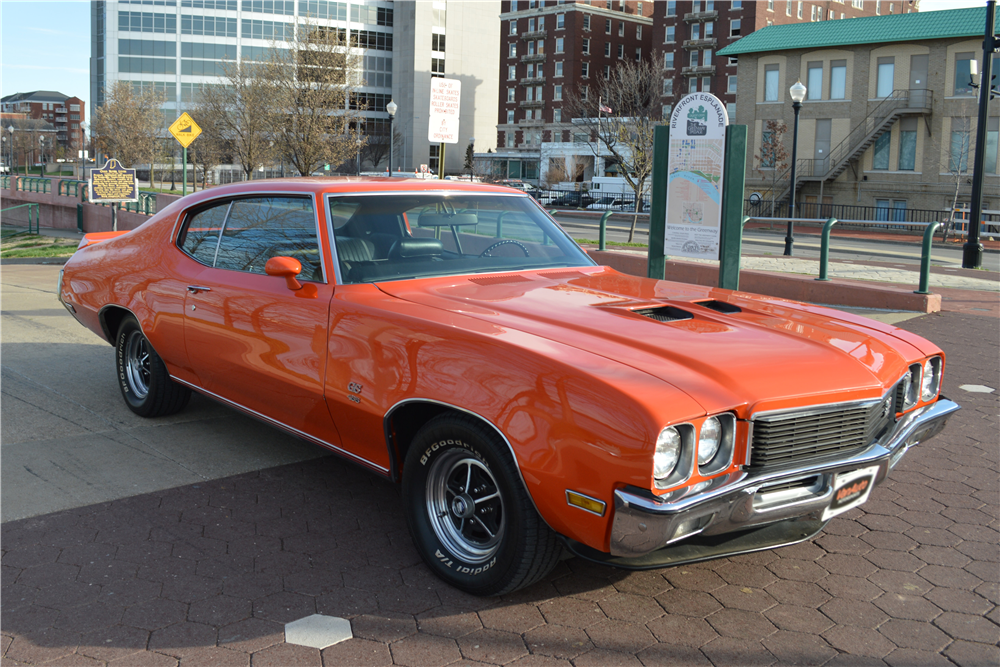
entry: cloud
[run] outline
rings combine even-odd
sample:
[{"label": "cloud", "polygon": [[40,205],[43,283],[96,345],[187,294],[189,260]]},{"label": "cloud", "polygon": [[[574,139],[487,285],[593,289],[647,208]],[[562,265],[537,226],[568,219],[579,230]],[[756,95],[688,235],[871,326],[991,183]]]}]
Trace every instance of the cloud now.
[{"label": "cloud", "polygon": [[3,69],[17,69],[40,70],[46,70],[61,71],[80,74],[88,74],[90,73],[89,69],[73,68],[68,67],[50,66],[37,65],[15,64],[3,63]]}]

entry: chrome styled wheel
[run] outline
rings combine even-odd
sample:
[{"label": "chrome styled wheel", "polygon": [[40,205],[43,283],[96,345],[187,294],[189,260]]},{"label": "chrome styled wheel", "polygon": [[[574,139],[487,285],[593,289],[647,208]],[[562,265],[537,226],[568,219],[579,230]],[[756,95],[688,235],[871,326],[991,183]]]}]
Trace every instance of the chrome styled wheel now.
[{"label": "chrome styled wheel", "polygon": [[137,399],[141,400],[145,398],[149,391],[151,374],[150,369],[150,352],[147,340],[141,331],[133,331],[129,334],[126,344],[125,354],[126,378],[132,391]]},{"label": "chrome styled wheel", "polygon": [[505,518],[503,499],[492,473],[482,462],[461,449],[451,449],[433,461],[426,480],[426,505],[432,528],[437,537],[448,550],[469,563],[480,564],[492,558],[498,549],[504,534]]}]

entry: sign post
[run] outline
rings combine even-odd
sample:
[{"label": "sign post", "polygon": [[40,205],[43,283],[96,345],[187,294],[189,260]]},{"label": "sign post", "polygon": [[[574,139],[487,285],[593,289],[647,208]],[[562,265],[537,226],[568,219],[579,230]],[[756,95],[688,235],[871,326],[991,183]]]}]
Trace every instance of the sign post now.
[{"label": "sign post", "polygon": [[89,198],[92,203],[112,203],[112,230],[117,232],[117,212],[120,202],[138,202],[138,190],[135,169],[124,169],[118,160],[111,159],[101,168],[91,170],[89,181]]},{"label": "sign post", "polygon": [[459,130],[461,95],[461,80],[437,78],[431,78],[429,121],[428,126],[428,142],[439,144],[438,175],[440,179],[444,178],[445,143],[457,144],[459,140]]},{"label": "sign post", "polygon": [[671,115],[664,239],[664,252],[674,255],[706,259],[719,259],[726,130],[728,123],[726,108],[719,99],[709,93],[692,93],[681,99]]},{"label": "sign post", "polygon": [[731,125],[726,128],[725,149],[724,187],[722,198],[722,212],[718,282],[720,288],[735,290],[739,289],[739,281],[743,220],[743,200],[745,184],[746,150],[747,129],[745,125]]},{"label": "sign post", "polygon": [[202,130],[189,115],[186,111],[167,129],[181,145],[183,149],[182,156],[183,167],[182,168],[182,196],[186,196],[186,190],[187,180],[186,176],[187,168],[187,147],[201,134]]}]

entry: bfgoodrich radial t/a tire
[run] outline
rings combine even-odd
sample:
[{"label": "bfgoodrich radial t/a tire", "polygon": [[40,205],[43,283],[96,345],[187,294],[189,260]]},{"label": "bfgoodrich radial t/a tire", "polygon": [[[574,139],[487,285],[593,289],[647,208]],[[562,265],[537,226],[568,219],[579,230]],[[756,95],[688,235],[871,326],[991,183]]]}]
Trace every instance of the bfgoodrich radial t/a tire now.
[{"label": "bfgoodrich radial t/a tire", "polygon": [[185,407],[190,397],[190,390],[172,381],[162,361],[146,338],[134,317],[128,316],[122,322],[116,338],[116,375],[123,398],[131,411],[143,417],[159,417],[176,413]]},{"label": "bfgoodrich radial t/a tire", "polygon": [[435,574],[453,586],[474,595],[498,595],[529,585],[546,575],[557,562],[561,549],[555,535],[540,518],[522,484],[515,464],[499,436],[480,421],[463,415],[441,415],[425,425],[418,433],[408,451],[403,470],[403,494],[407,524],[420,555]]}]

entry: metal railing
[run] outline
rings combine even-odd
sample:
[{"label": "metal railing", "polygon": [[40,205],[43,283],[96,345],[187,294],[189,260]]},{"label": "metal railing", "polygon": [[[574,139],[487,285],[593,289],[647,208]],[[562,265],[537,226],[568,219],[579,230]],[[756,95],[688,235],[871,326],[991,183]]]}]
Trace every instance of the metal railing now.
[{"label": "metal railing", "polygon": [[86,201],[88,197],[88,181],[72,180],[66,179],[60,181],[58,186],[57,195],[64,196],[79,197],[82,201]]},{"label": "metal railing", "polygon": [[20,191],[40,193],[51,193],[51,179],[40,177],[18,177],[17,182],[17,190]]},{"label": "metal railing", "polygon": [[11,176],[2,176],[0,179],[0,187],[6,189],[10,189]]},{"label": "metal railing", "polygon": [[[40,233],[40,205],[37,203],[29,203],[2,209],[0,212],[5,222],[10,223],[6,214],[10,211],[24,208],[28,208],[27,215],[27,224],[28,228],[27,232],[36,234]],[[34,231],[32,231],[32,212],[34,212]]]},{"label": "metal railing", "polygon": [[[924,225],[931,222],[944,222],[951,214],[950,210],[938,209],[899,209],[876,206],[848,205],[839,205],[801,202],[796,204],[796,218],[812,219],[816,223],[831,217],[837,217],[842,227],[845,220],[858,221],[865,223],[886,223],[881,226],[886,229],[905,229],[911,225]],[[745,199],[744,213],[757,220],[768,220],[789,217],[789,202],[763,200],[755,204]]]}]

